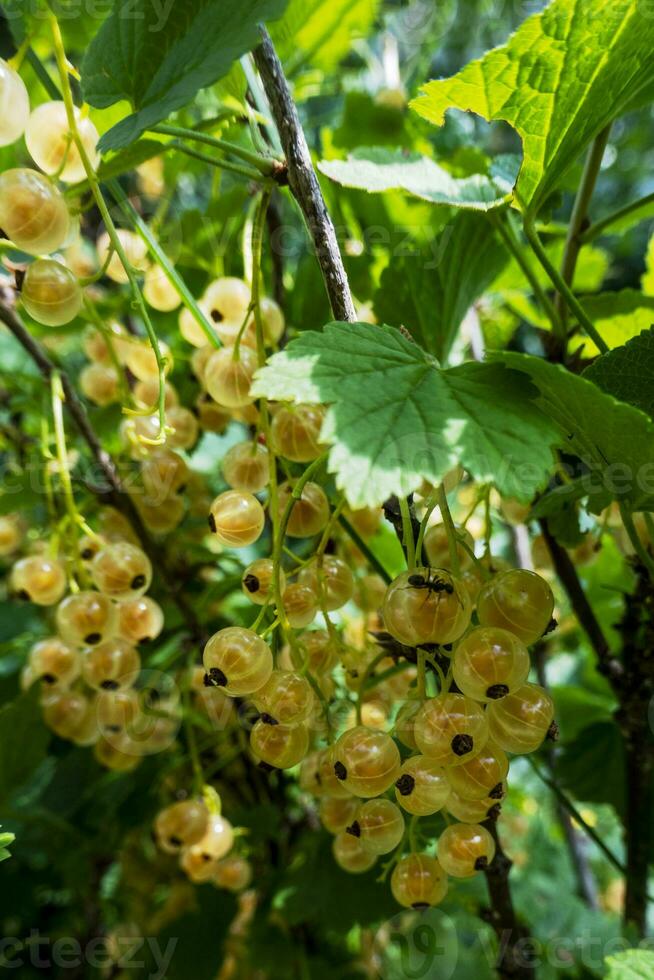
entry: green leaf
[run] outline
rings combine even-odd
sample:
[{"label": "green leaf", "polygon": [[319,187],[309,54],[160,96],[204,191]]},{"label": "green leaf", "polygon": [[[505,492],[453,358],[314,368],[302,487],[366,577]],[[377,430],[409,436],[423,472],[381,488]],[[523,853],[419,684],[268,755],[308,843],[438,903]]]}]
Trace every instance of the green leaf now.
[{"label": "green leaf", "polygon": [[491,359],[528,374],[540,392],[537,403],[548,417],[559,426],[566,450],[578,456],[589,469],[587,491],[590,496],[608,491],[613,498],[623,501],[633,510],[654,508],[654,480],[651,470],[654,457],[654,422],[637,408],[617,400],[586,379],[537,357],[515,353],[493,353]]},{"label": "green leaf", "polygon": [[606,958],[605,965],[608,969],[605,980],[654,980],[654,952],[638,949],[630,949]]},{"label": "green leaf", "polygon": [[97,172],[98,179],[102,181],[119,176],[134,169],[149,159],[162,154],[165,150],[165,143],[155,139],[141,139],[126,148],[102,160]]},{"label": "green leaf", "polygon": [[352,506],[378,505],[391,494],[406,494],[416,489],[423,478],[438,482],[451,467],[459,462],[482,482],[494,481],[501,493],[526,501],[545,484],[552,460],[549,448],[556,440],[556,429],[533,404],[533,385],[521,383],[519,373],[504,370],[501,365],[470,362],[448,370],[440,369],[434,359],[392,327],[358,323],[329,323],[321,334],[308,332],[293,340],[284,351],[274,355],[255,378],[252,392],[278,400],[330,404],[321,436],[330,446],[329,467]]},{"label": "green leaf", "polygon": [[447,358],[458,329],[469,307],[496,277],[508,257],[490,222],[473,213],[461,212],[432,241],[430,251],[393,258],[381,276],[380,287],[374,298],[374,306],[378,319],[383,322],[403,324],[423,347],[444,362]]},{"label": "green leaf", "polygon": [[12,857],[8,849],[15,840],[15,835],[9,832],[0,833],[0,862]]},{"label": "green leaf", "polygon": [[654,234],[649,240],[645,258],[646,269],[641,278],[641,286],[644,294],[648,296],[654,296]]},{"label": "green leaf", "polygon": [[624,815],[625,799],[624,746],[620,731],[614,723],[609,721],[599,721],[583,729],[574,739],[563,746],[557,760],[557,778],[561,788],[568,791],[578,800],[589,803],[611,804],[620,816]]},{"label": "green leaf", "polygon": [[0,711],[0,802],[4,800],[25,782],[44,757],[50,740],[50,735],[43,722],[37,691],[33,690],[4,705]]},{"label": "green leaf", "polygon": [[[581,304],[600,335],[611,349],[619,347],[649,328],[654,322],[654,297],[644,295],[638,291],[627,288],[616,292],[602,293],[595,296],[582,299]],[[583,355],[592,356],[598,354],[598,350],[592,340],[585,338],[582,345]],[[578,337],[572,342],[575,347],[578,343]]]},{"label": "green leaf", "polygon": [[[574,287],[576,291],[586,293],[593,292],[600,288],[608,269],[608,258],[606,253],[601,249],[591,245],[584,245],[579,253],[574,276]],[[517,290],[531,291],[531,287],[518,263],[512,258],[492,285],[492,291],[501,292]],[[546,251],[550,260],[558,269],[561,265],[564,251],[564,241],[560,239],[546,246]],[[551,289],[551,281],[540,263],[531,257],[531,268],[540,285],[547,290]]]},{"label": "green leaf", "polygon": [[555,717],[560,729],[563,744],[574,741],[584,729],[596,723],[610,723],[615,704],[614,698],[595,691],[588,690],[580,685],[568,684],[551,688],[555,706]]},{"label": "green leaf", "polygon": [[475,112],[488,120],[504,120],[514,127],[522,138],[524,159],[516,187],[516,197],[522,209],[535,214],[594,137],[615,118],[651,100],[654,63],[654,21],[644,7],[633,0],[556,0],[542,12],[527,19],[505,44],[470,63],[452,78],[428,82],[411,105],[418,113],[440,127],[443,123],[446,111],[451,108]]},{"label": "green leaf", "polygon": [[628,402],[654,418],[654,327],[650,327],[628,341],[624,346],[618,347],[599,357],[584,372],[583,376],[592,381],[605,392],[624,402]]},{"label": "green leaf", "polygon": [[400,148],[392,149],[380,147],[358,149],[345,160],[323,160],[317,165],[320,171],[341,185],[376,193],[392,190],[400,190],[435,204],[475,210],[487,211],[504,205],[510,198],[511,186],[502,175],[492,179],[481,174],[457,179],[429,158]]},{"label": "green leaf", "polygon": [[272,29],[271,34],[281,59],[285,62],[289,59],[288,71],[292,73],[308,63],[325,71],[335,68],[342,59],[351,52],[354,39],[365,38],[374,22],[380,0],[291,0],[283,19]]},{"label": "green leaf", "polygon": [[191,101],[199,90],[214,83],[225,75],[234,61],[258,43],[257,23],[281,16],[287,0],[187,0],[164,7],[145,0],[119,0],[116,8],[102,26],[88,48],[82,67],[83,97],[92,105],[102,109],[121,100],[128,100],[134,113],[113,127],[102,138],[98,146],[103,152],[127,146],[148,129]]}]

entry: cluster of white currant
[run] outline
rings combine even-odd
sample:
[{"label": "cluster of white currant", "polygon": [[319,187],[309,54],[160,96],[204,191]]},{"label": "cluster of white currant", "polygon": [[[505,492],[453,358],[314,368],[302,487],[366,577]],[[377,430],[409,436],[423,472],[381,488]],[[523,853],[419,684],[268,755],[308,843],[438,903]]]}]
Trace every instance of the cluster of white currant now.
[{"label": "cluster of white currant", "polygon": [[[82,746],[93,746],[97,759],[106,767],[120,771],[133,769],[144,756],[166,749],[174,739],[179,726],[179,693],[171,677],[157,674],[156,680],[142,671],[138,644],[157,638],[164,625],[163,611],[156,601],[147,595],[153,573],[148,557],[138,546],[122,538],[124,527],[119,514],[109,508],[100,517],[106,533],[85,537],[80,541],[79,553],[88,587],[70,589],[65,561],[41,551],[17,559],[9,575],[10,592],[18,599],[54,609],[55,632],[32,645],[20,680],[24,689],[39,683],[44,720],[47,726],[60,737]],[[5,517],[0,527],[0,537],[7,541],[6,529],[13,520]]]},{"label": "cluster of white currant", "polygon": [[[366,589],[357,588],[347,561],[322,553],[300,563],[299,571],[276,569],[272,559],[259,558],[245,569],[241,586],[253,603],[275,605],[290,627],[290,641],[275,661],[269,644],[251,628],[227,627],[210,638],[203,653],[206,683],[231,696],[250,700],[260,712],[249,737],[253,756],[270,767],[289,768],[301,763],[300,786],[317,797],[322,824],[334,835],[334,856],[343,869],[359,873],[372,867],[378,856],[393,851],[391,889],[402,906],[434,905],[446,894],[448,876],[468,877],[488,866],[495,853],[494,839],[482,822],[498,809],[506,790],[510,754],[537,750],[553,725],[553,703],[544,688],[529,682],[529,648],[550,626],[555,601],[548,583],[533,571],[507,568],[497,572],[498,562],[476,560],[471,535],[461,529],[453,531],[458,567],[456,576],[448,570],[450,551],[447,527],[438,524],[428,530],[423,545],[429,564],[408,569],[384,589],[377,576],[367,575]],[[322,706],[334,691],[333,668],[345,668],[345,682],[353,691],[370,679],[372,660],[383,673],[395,662],[364,644],[348,643],[334,628],[306,630],[320,609],[324,614],[342,608],[355,594],[362,611],[381,605],[379,624],[397,641],[399,654],[413,649],[421,670],[430,669],[441,679],[434,695],[419,692],[414,668],[400,669],[375,687],[375,699],[362,702],[358,719],[347,717],[342,735],[326,745]],[[238,448],[223,464],[248,507],[224,508],[232,492],[220,496],[211,507],[210,525],[226,545],[238,547],[258,539],[264,520],[263,509],[251,492],[263,486],[268,464],[264,449],[242,465]],[[289,412],[295,423],[290,447],[276,436],[276,453],[292,459],[299,444],[304,462],[319,455],[319,412],[299,406],[276,411],[275,421]],[[291,507],[286,534],[310,537],[319,533],[331,517],[325,492],[317,486],[319,505],[302,495]],[[408,832],[403,811],[419,819],[442,811],[448,824],[439,837],[435,853],[413,850],[405,854]],[[303,602],[289,601],[292,577]]]},{"label": "cluster of white currant", "polygon": [[236,834],[230,822],[221,815],[220,797],[213,791],[206,800],[190,798],[168,805],[158,813],[154,826],[155,839],[159,847],[168,854],[179,856],[179,865],[191,881],[198,884],[209,882],[220,888],[235,892],[241,891],[248,886],[252,878],[252,871],[249,861],[234,848]]}]

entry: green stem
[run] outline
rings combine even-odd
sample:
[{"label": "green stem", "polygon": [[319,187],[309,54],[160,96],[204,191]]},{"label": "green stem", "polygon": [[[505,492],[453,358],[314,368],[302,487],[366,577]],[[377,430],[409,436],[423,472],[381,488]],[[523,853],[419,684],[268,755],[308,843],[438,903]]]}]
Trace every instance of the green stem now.
[{"label": "green stem", "polygon": [[438,490],[433,490],[427,501],[425,511],[421,521],[419,532],[416,544],[416,561],[419,566],[423,566],[423,545],[424,539],[427,529],[429,519],[438,502]]},{"label": "green stem", "polygon": [[108,189],[125,217],[146,244],[151,254],[181,298],[184,305],[194,317],[204,333],[208,343],[218,349],[223,346],[199,305],[175,267],[162,248],[157,238],[135,209],[123,191],[119,182],[113,179],[106,182]]},{"label": "green stem", "polygon": [[585,231],[580,234],[579,238],[582,243],[586,243],[592,241],[601,235],[612,225],[620,221],[628,215],[654,203],[654,192],[645,196],[622,207],[611,213],[603,219],[594,223]]},{"label": "green stem", "polygon": [[641,541],[633,521],[631,513],[623,503],[620,503],[619,508],[622,521],[633,548],[641,562],[648,572],[650,579],[654,580],[654,561]]},{"label": "green stem", "polygon": [[416,563],[416,554],[412,522],[409,504],[407,498],[400,494],[398,500],[402,521],[403,537],[403,541],[406,552],[407,566],[409,570],[414,570]]},{"label": "green stem", "polygon": [[438,491],[439,505],[447,535],[451,566],[453,574],[457,576],[460,574],[460,562],[458,552],[458,538],[447,500],[444,484],[441,484]]},{"label": "green stem", "polygon": [[170,147],[194,159],[214,167],[247,178],[248,180],[259,181],[263,180],[260,172],[252,168],[214,157],[191,148],[182,143],[176,141],[173,143],[169,144]]},{"label": "green stem", "polygon": [[167,135],[180,139],[187,139],[205,144],[230,154],[250,164],[261,174],[268,177],[274,174],[276,166],[275,162],[256,153],[247,150],[237,145],[219,138],[214,137],[205,132],[192,129],[164,124],[160,124],[151,128],[151,132]]},{"label": "green stem", "polygon": [[53,38],[56,61],[60,77],[63,98],[70,130],[84,168],[91,192],[102,217],[105,227],[115,251],[119,257],[129,281],[135,304],[143,320],[156,361],[159,379],[159,401],[158,408],[161,443],[165,438],[165,362],[162,356],[157,337],[138,283],[136,272],[126,254],[99,186],[96,174],[78,130],[63,41],[57,18],[53,13],[49,13],[47,18],[51,27]]},{"label": "green stem", "polygon": [[559,316],[554,305],[541,285],[524,252],[515,232],[509,211],[498,214],[490,213],[493,222],[502,239],[520,267],[531,287],[533,293],[543,310],[550,320],[554,333],[562,339],[564,338],[564,330]]},{"label": "green stem", "polygon": [[[598,134],[590,148],[586,159],[582,176],[572,209],[561,268],[561,276],[568,286],[572,287],[577,259],[582,246],[579,236],[586,218],[591,199],[607,143],[610,131],[610,124]],[[567,318],[567,313],[561,294],[559,294],[557,305],[565,331]]]},{"label": "green stem", "polygon": [[375,554],[369,547],[357,531],[345,516],[341,514],[338,521],[356,546],[362,553],[368,562],[377,572],[380,576],[387,584],[392,581],[392,577]]},{"label": "green stem", "polygon": [[577,318],[580,325],[594,342],[600,352],[605,353],[609,350],[608,346],[595,328],[581,305],[570,288],[549,258],[530,220],[525,216],[524,226],[525,234],[538,258],[557,290],[565,300],[570,310]]}]

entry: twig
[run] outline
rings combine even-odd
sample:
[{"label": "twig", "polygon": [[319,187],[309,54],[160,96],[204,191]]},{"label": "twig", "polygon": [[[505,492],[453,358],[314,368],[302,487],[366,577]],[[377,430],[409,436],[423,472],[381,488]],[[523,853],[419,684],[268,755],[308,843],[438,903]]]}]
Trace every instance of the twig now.
[{"label": "twig", "polygon": [[311,159],[309,148],[281,64],[266,28],[261,27],[262,44],[253,53],[280,137],[287,163],[289,187],[302,212],[314,244],[334,317],[342,321],[354,321],[356,317],[354,306],[334,227],[326,206]]},{"label": "twig", "polygon": [[[586,224],[588,209],[606,147],[610,131],[610,124],[598,134],[590,148],[586,160],[580,184],[575,199],[567,233],[561,269],[561,276],[568,286],[572,287],[577,260],[582,244],[579,236]],[[558,293],[555,300],[556,307],[565,330],[567,319],[567,309],[562,295]]]},{"label": "twig", "polygon": [[128,519],[159,572],[168,592],[178,608],[190,632],[195,639],[200,638],[203,632],[193,610],[175,584],[175,577],[168,569],[162,549],[152,540],[131,497],[126,492],[112,457],[102,447],[91,425],[84,407],[77,395],[66,372],[57,367],[43,349],[29,333],[15,312],[0,302],[0,318],[34,361],[44,378],[50,383],[55,372],[59,375],[65,399],[65,406],[103,475],[110,492],[98,491],[102,496],[108,496],[112,502]]},{"label": "twig", "polygon": [[499,942],[498,958],[496,964],[496,968],[500,976],[514,980],[533,980],[535,973],[534,967],[529,958],[528,929],[518,922],[512,899],[509,880],[509,874],[512,863],[503,850],[497,829],[497,815],[494,814],[483,822],[482,826],[486,828],[494,839],[496,851],[493,860],[484,872],[486,878],[491,907],[484,916],[495,931]]}]

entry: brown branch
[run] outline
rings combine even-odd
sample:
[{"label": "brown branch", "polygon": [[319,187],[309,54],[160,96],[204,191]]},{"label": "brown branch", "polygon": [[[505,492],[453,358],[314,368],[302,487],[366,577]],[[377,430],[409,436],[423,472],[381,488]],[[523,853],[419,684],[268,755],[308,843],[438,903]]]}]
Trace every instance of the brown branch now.
[{"label": "brown branch", "polygon": [[132,499],[126,491],[111,455],[104,450],[90,422],[84,406],[77,395],[66,372],[56,365],[42,347],[29,333],[15,312],[4,303],[0,303],[0,318],[34,361],[44,378],[49,381],[55,372],[59,374],[65,397],[65,406],[81,436],[88,446],[92,456],[101,471],[109,489],[109,493],[96,489],[98,495],[109,500],[129,521],[151,559],[173,601],[177,606],[193,638],[199,640],[203,633],[194,611],[177,586],[174,573],[169,569],[163,550],[150,536]]},{"label": "brown branch", "polygon": [[289,187],[302,212],[313,242],[334,317],[342,321],[354,321],[356,316],[347,278],[333,223],[327,209],[312,162],[310,152],[288,84],[270,36],[265,28],[261,27],[262,44],[254,51],[254,57],[281,141],[287,162]]},{"label": "brown branch", "polygon": [[482,823],[494,839],[496,850],[493,860],[484,872],[491,906],[483,915],[495,931],[499,945],[496,968],[500,976],[514,980],[534,980],[536,970],[530,957],[531,943],[527,927],[519,923],[514,907],[510,888],[509,875],[512,863],[503,850],[497,828],[497,812]]},{"label": "brown branch", "polygon": [[625,924],[635,927],[640,937],[646,934],[648,868],[651,861],[653,836],[651,822],[652,802],[652,774],[654,770],[654,748],[649,721],[649,708],[654,691],[654,619],[652,587],[647,570],[639,564],[636,568],[637,584],[634,593],[627,598],[625,610],[619,625],[623,640],[623,659],[625,667],[625,680],[622,690],[617,718],[625,743],[626,796],[624,821],[626,844],[626,889],[624,913]]}]

